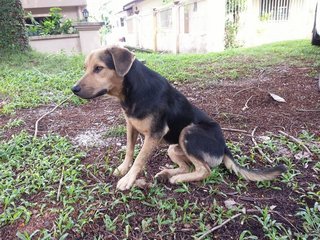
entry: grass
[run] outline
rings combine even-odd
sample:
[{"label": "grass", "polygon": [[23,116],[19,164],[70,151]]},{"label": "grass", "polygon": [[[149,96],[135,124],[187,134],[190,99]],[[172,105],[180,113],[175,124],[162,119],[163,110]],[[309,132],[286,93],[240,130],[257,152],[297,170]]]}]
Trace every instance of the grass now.
[{"label": "grass", "polygon": [[[136,53],[137,58],[147,60],[147,66],[153,69],[172,81],[178,82],[191,81],[199,83],[204,83],[217,82],[226,79],[231,79],[235,80],[255,77],[256,73],[278,65],[298,66],[305,67],[316,68],[320,66],[320,48],[311,45],[308,40],[300,40],[270,44],[252,48],[228,50],[220,53],[200,54],[183,54],[179,55],[169,54],[162,54]],[[84,56],[80,55],[68,56],[64,54],[54,55],[50,55],[33,52],[29,52],[25,54],[10,55],[6,54],[0,55],[0,99],[2,98],[4,103],[0,109],[0,113],[4,114],[13,113],[16,109],[36,107],[40,105],[60,102],[71,93],[70,88],[83,75],[83,66]],[[72,103],[81,103],[82,101],[78,98],[72,98]]]},{"label": "grass", "polygon": [[[115,191],[115,181],[96,181],[105,177],[100,174],[105,174],[109,180],[113,171],[109,159],[101,163],[84,165],[80,163],[85,154],[80,152],[65,138],[54,135],[50,135],[35,139],[24,131],[8,140],[0,141],[0,227],[17,224],[21,227],[37,222],[48,221],[54,226],[46,227],[41,225],[32,232],[24,231],[18,231],[16,236],[20,239],[64,239],[74,235],[81,238],[86,236],[86,229],[93,223],[101,222],[104,231],[125,239],[130,239],[138,233],[150,234],[155,237],[172,237],[182,229],[192,232],[194,238],[202,236],[213,226],[221,223],[246,208],[251,207],[237,203],[233,208],[226,208],[223,200],[229,197],[223,192],[231,192],[237,185],[237,191],[240,196],[248,191],[247,182],[241,179],[235,182],[229,178],[233,175],[222,168],[213,169],[210,177],[205,180],[199,185],[185,184],[167,190],[164,185],[153,182],[151,187],[146,191],[136,188],[124,193]],[[305,239],[309,237],[317,237],[319,233],[320,216],[318,203],[320,198],[319,191],[315,178],[309,178],[309,189],[302,188],[294,176],[289,182],[285,178],[272,182],[261,182],[261,191],[272,190],[281,193],[286,185],[297,193],[294,199],[300,207],[292,214],[299,218],[302,224],[295,229],[278,218],[274,211],[275,206],[265,205],[256,205],[255,213],[242,215],[242,226],[250,226],[250,222],[254,221],[261,226],[265,239]],[[288,148],[292,145],[299,149],[298,145],[288,139],[270,136],[270,140],[259,142],[260,146],[277,162],[284,162],[283,157],[277,156],[277,149],[270,145],[269,141],[274,142],[280,148]],[[245,155],[244,151],[248,146],[245,142],[236,144],[228,143],[234,155],[240,159]],[[258,239],[250,227],[239,233],[240,239]],[[304,131],[304,143],[310,146],[320,140],[315,136]],[[303,168],[303,163],[293,161],[288,157],[286,164],[297,170]],[[199,189],[205,190],[207,198],[203,199]],[[308,207],[304,202],[314,202],[314,206]],[[313,173],[320,171],[319,166],[314,166]],[[103,239],[104,235],[97,234],[98,239]],[[57,194],[60,185],[61,193]],[[222,186],[223,191],[217,189]],[[258,155],[253,158],[258,159]]]},{"label": "grass", "polygon": [[[207,231],[246,209],[253,210],[230,223],[219,232],[220,236],[229,231],[241,239],[316,239],[320,234],[320,191],[317,177],[320,172],[320,166],[301,154],[303,150],[300,145],[285,137],[272,135],[258,142],[260,147],[276,163],[285,163],[289,169],[279,180],[254,183],[249,183],[231,174],[222,167],[213,169],[210,176],[199,184],[185,184],[174,186],[153,182],[148,190],[135,188],[123,193],[115,190],[117,179],[111,176],[115,166],[114,159],[124,159],[124,149],[111,156],[112,145],[104,157],[98,156],[99,161],[83,164],[85,154],[79,151],[67,138],[51,134],[38,138],[34,138],[24,130],[9,137],[3,133],[23,128],[27,123],[19,117],[13,116],[0,127],[0,232],[16,230],[16,237],[20,239],[67,239],[92,237],[94,227],[94,239],[104,239],[108,238],[131,239],[137,236],[159,239],[172,239],[181,236],[188,239],[195,239],[204,235]],[[267,45],[254,48],[229,50],[222,53],[195,55],[149,54],[137,53],[138,58],[147,59],[147,65],[159,72],[172,81],[196,81],[205,83],[231,79],[237,80],[254,77],[257,72],[280,65],[310,68],[310,73],[320,67],[320,49],[310,45],[308,41],[292,41]],[[45,104],[57,103],[70,94],[70,87],[82,74],[83,56],[49,55],[29,52],[24,55],[0,56],[0,107],[2,102],[1,114],[10,114],[22,108],[33,108]],[[240,164],[244,166],[268,165],[245,140],[227,144]],[[320,155],[319,136],[305,131],[298,136],[310,149],[316,155]],[[125,127],[120,125],[109,129],[105,134],[106,138],[125,138]],[[251,189],[256,189],[255,194],[263,200],[241,201],[241,197],[250,196]],[[226,207],[225,200],[232,198],[237,202],[231,207]],[[73,104],[81,104],[79,98],[72,98]],[[278,199],[272,203],[268,202],[267,197]],[[210,235],[204,239],[212,239]],[[289,225],[292,221],[296,226]]]}]

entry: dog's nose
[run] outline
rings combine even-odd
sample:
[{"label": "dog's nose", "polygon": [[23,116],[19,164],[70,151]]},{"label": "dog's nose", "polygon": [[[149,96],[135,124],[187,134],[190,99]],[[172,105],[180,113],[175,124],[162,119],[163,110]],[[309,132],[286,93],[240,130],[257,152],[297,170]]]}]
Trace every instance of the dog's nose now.
[{"label": "dog's nose", "polygon": [[80,92],[81,88],[79,85],[77,85],[71,88],[71,90],[75,93],[76,93]]}]

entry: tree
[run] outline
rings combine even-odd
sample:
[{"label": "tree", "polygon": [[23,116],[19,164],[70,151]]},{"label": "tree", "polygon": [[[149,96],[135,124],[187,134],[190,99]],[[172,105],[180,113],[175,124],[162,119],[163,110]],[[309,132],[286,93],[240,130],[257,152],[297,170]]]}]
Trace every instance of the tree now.
[{"label": "tree", "polygon": [[0,51],[7,50],[15,50],[24,51],[29,48],[28,39],[26,32],[26,29],[24,21],[24,12],[20,0],[0,0]]}]

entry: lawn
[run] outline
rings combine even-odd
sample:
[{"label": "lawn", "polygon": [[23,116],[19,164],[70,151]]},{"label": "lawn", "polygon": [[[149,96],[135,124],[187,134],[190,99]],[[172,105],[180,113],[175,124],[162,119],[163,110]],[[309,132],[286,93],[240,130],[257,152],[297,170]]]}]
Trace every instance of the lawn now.
[{"label": "lawn", "polygon": [[[254,167],[271,166],[281,162],[288,167],[288,171],[275,181],[249,183],[229,172],[222,166],[212,170],[211,176],[202,182],[174,186],[167,183],[160,183],[152,178],[161,166],[171,167],[171,163],[166,154],[166,146],[159,147],[141,176],[149,183],[143,188],[135,187],[126,192],[116,191],[117,178],[111,174],[124,157],[125,147],[125,123],[118,105],[109,99],[101,98],[87,102],[74,96],[39,123],[39,136],[33,137],[36,120],[70,95],[70,87],[82,76],[84,56],[51,55],[32,52],[22,54],[0,55],[0,239],[226,239],[320,239],[320,163],[320,120],[319,116],[320,100],[315,77],[320,70],[320,48],[312,46],[307,40],[276,43],[253,48],[228,50],[221,53],[176,55],[152,53],[136,53],[138,58],[146,60],[146,65],[165,76],[196,105],[205,110],[224,127],[228,145],[238,162],[243,166]],[[286,99],[286,103],[277,103],[269,97],[268,92],[279,94]],[[138,151],[143,140],[139,138]]]}]

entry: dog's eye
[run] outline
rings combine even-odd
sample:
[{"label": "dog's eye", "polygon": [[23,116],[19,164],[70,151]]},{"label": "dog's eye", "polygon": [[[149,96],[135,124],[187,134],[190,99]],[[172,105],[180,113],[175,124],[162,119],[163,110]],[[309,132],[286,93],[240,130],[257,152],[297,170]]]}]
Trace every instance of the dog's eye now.
[{"label": "dog's eye", "polygon": [[96,66],[93,71],[94,73],[98,73],[104,68],[101,66]]}]

